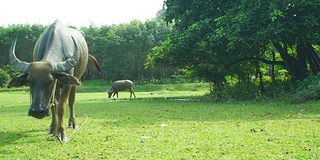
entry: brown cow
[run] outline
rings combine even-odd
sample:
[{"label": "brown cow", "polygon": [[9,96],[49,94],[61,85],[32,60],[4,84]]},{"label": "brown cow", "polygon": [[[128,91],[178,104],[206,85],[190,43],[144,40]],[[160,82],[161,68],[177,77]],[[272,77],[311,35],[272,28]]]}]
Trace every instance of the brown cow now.
[{"label": "brown cow", "polygon": [[55,135],[59,141],[68,141],[63,124],[64,115],[66,108],[66,102],[69,100],[70,115],[69,120],[69,127],[77,128],[77,125],[74,113],[74,108],[76,89],[76,87],[81,84],[79,80],[83,74],[86,68],[88,62],[88,58],[91,58],[98,67],[99,65],[93,56],[88,56],[88,48],[82,31],[64,26],[59,20],[57,20],[46,29],[45,29],[36,43],[33,53],[33,61],[32,63],[20,61],[15,54],[16,38],[11,47],[9,59],[10,59],[10,64],[18,71],[23,72],[22,74],[12,79],[9,83],[8,87],[18,87],[27,84],[30,86],[31,104],[28,115],[40,119],[49,116],[49,108],[51,108],[52,114],[52,122],[49,129],[49,133]]}]

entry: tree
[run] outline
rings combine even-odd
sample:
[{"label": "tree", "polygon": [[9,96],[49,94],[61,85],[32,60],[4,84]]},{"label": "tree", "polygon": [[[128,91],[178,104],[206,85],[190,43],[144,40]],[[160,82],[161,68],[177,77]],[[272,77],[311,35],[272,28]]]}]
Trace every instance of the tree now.
[{"label": "tree", "polygon": [[[263,63],[283,66],[287,69],[294,80],[302,79],[311,71],[315,73],[319,72],[320,66],[318,53],[313,47],[319,42],[319,36],[320,22],[317,14],[320,3],[316,0],[306,1],[291,0],[277,1],[279,0],[264,1],[260,0],[256,1],[243,0],[233,1],[211,0],[206,1],[180,0],[167,0],[165,3],[165,20],[169,23],[173,23],[174,27],[173,31],[168,38],[160,48],[155,49],[149,59],[151,62],[168,64],[185,68],[195,75],[217,84],[225,84],[225,76],[234,76],[239,77],[239,83],[242,76],[247,82],[251,79],[244,75],[254,76],[260,71],[259,63]],[[280,56],[270,56],[273,50],[275,48]],[[278,57],[277,59],[271,57]]]},{"label": "tree", "polygon": [[[320,26],[317,11],[319,5],[318,1],[274,1],[255,1],[254,3],[250,3],[247,1],[241,1],[241,3],[237,3],[235,7],[229,9],[229,13],[219,20],[219,30],[223,30],[228,35],[229,39],[236,39],[241,41],[237,44],[248,46],[245,48],[257,48],[259,54],[263,53],[267,48],[266,47],[271,43],[275,49],[276,48],[288,70],[294,79],[303,79],[308,73],[307,63],[309,64],[312,72],[316,74],[319,70],[319,58],[312,45],[315,45],[319,39],[318,31]],[[237,25],[227,25],[231,22]],[[251,53],[251,57],[258,55]]]},{"label": "tree", "polygon": [[[89,61],[87,68],[82,80],[97,79],[101,78],[114,81],[120,79],[131,79],[140,82],[146,82],[155,79],[167,78],[175,73],[176,69],[169,66],[150,68],[145,68],[146,59],[148,55],[153,47],[162,45],[171,29],[171,25],[167,25],[166,22],[160,19],[163,13],[159,12],[158,17],[144,22],[134,20],[128,24],[124,24],[96,27],[97,26],[84,27],[80,29],[85,33],[85,38],[88,45],[89,53],[90,54],[94,55],[101,65],[103,73],[99,74],[93,64]],[[20,24],[18,25],[12,25],[8,27],[0,27],[0,67],[4,67],[5,65],[9,64],[8,59],[11,44],[14,38],[18,37],[18,40],[16,50],[17,57],[22,60],[30,62],[32,59],[33,48],[40,35],[46,27],[41,25],[26,25]]]},{"label": "tree", "polygon": [[[160,78],[159,74],[161,69],[157,68],[149,69],[144,66],[147,55],[148,55],[153,47],[161,45],[170,31],[171,26],[167,26],[163,20],[157,19],[147,20],[145,23],[136,20],[132,21],[128,24],[124,24],[98,27],[82,28],[82,30],[86,33],[86,37],[90,53],[98,57],[105,73],[103,78],[113,81],[120,79],[130,79],[139,82],[148,81],[154,78]],[[171,72],[167,77],[171,75]]]},{"label": "tree", "polygon": [[19,58],[24,61],[32,61],[32,58],[33,48],[38,38],[42,32],[45,28],[46,27],[42,25],[38,25],[34,24],[36,25],[12,25],[6,28],[1,26],[0,31],[0,59],[1,63],[0,67],[2,67],[8,64],[8,57],[10,50],[11,43],[12,43],[14,38],[18,38],[16,50],[16,53]]}]

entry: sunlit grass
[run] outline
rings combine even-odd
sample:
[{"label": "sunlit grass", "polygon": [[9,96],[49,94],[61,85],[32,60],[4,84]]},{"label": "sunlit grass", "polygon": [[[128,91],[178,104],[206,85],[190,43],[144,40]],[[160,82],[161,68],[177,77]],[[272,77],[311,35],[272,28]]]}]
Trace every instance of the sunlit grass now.
[{"label": "sunlit grass", "polygon": [[[0,126],[0,159],[320,159],[320,115],[319,102],[313,102],[297,105],[289,105],[282,102],[245,102],[217,103],[210,101],[191,101],[188,97],[202,95],[207,91],[192,92],[184,90],[169,91],[165,89],[155,91],[138,91],[136,99],[129,99],[129,92],[119,92],[119,99],[108,99],[105,92],[77,93],[76,112],[79,125],[85,124],[76,134],[73,129],[67,129],[67,135],[72,135],[69,142],[62,145],[52,137],[46,134],[51,118],[39,120],[27,116],[29,104],[29,94],[20,92],[10,93],[0,93]],[[66,125],[68,115],[64,118]]]}]

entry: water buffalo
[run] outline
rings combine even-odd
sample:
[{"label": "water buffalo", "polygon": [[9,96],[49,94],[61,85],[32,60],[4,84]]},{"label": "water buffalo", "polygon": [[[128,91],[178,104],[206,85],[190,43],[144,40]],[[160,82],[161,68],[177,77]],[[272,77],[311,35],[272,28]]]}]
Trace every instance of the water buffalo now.
[{"label": "water buffalo", "polygon": [[68,141],[63,124],[64,115],[66,108],[66,103],[68,99],[69,101],[70,115],[68,125],[73,128],[77,128],[77,125],[74,113],[74,108],[76,88],[80,84],[80,80],[86,68],[88,62],[88,58],[91,58],[98,67],[99,65],[93,56],[88,54],[88,48],[82,31],[64,26],[58,19],[53,24],[49,25],[40,36],[35,45],[33,53],[33,62],[25,62],[18,59],[15,54],[15,50],[17,39],[15,39],[11,46],[9,60],[14,69],[23,73],[16,77],[10,80],[8,87],[19,87],[27,84],[30,86],[31,104],[28,115],[40,119],[49,116],[49,108],[51,108],[52,114],[52,121],[48,132],[55,135],[59,141]]},{"label": "water buffalo", "polygon": [[129,80],[117,80],[119,81],[115,81],[112,86],[110,90],[106,91],[108,92],[108,98],[110,98],[113,92],[113,97],[114,97],[116,93],[117,97],[118,99],[118,93],[119,91],[123,91],[129,89],[130,91],[130,98],[132,97],[132,93],[133,94],[135,98],[136,96],[134,92],[134,89],[133,82]]}]

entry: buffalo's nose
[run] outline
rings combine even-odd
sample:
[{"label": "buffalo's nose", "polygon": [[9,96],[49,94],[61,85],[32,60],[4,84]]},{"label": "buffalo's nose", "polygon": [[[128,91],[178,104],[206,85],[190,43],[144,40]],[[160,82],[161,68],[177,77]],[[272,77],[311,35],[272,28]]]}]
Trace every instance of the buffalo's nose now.
[{"label": "buffalo's nose", "polygon": [[29,111],[28,115],[36,118],[41,119],[45,117],[45,116],[49,116],[49,110],[48,108],[44,109],[40,108],[38,109],[30,108]]}]

